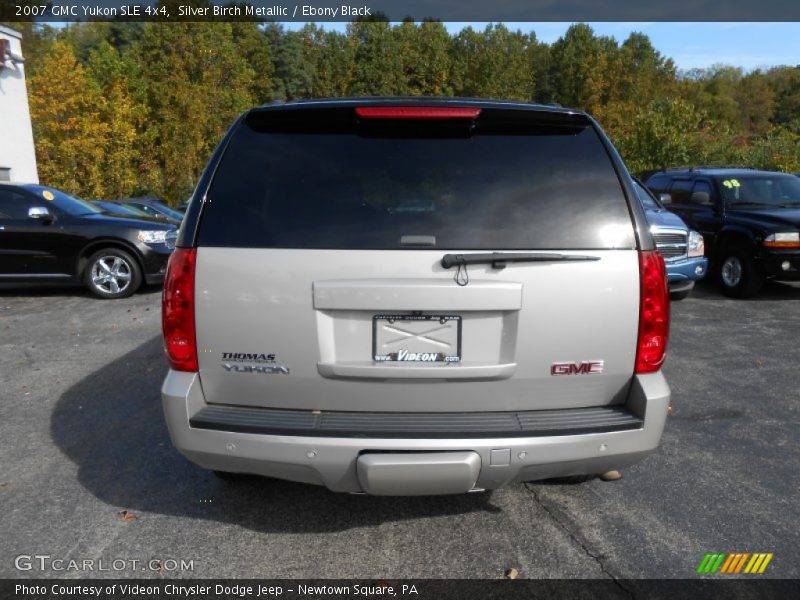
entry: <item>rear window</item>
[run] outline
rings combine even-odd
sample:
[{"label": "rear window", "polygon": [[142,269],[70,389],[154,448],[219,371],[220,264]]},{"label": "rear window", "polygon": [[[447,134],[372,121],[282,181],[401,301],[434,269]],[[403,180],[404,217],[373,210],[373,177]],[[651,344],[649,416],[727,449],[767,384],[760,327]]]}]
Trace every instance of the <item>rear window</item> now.
[{"label": "rear window", "polygon": [[484,111],[474,125],[467,122],[373,122],[359,124],[351,108],[322,111],[264,111],[251,113],[235,132],[211,184],[198,235],[198,245],[232,247],[348,249],[405,249],[414,244],[440,249],[598,249],[634,247],[633,227],[622,187],[608,155],[598,135],[585,118],[540,114],[509,116],[510,111]]}]

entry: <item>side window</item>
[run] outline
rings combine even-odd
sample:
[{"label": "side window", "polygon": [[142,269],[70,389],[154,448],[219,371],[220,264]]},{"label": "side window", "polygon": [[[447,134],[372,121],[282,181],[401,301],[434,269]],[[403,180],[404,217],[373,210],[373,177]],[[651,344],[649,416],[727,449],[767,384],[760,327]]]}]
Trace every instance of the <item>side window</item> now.
[{"label": "side window", "polygon": [[38,204],[33,200],[26,195],[18,192],[6,189],[0,189],[0,219],[24,219],[28,217],[28,208]]},{"label": "side window", "polygon": [[713,190],[709,182],[704,180],[696,181],[692,189],[692,195],[696,192],[702,192],[708,194],[708,202],[703,204],[714,204],[714,199]]},{"label": "side window", "polygon": [[657,194],[666,191],[669,183],[669,176],[665,174],[656,174],[651,177],[647,180],[646,185],[649,189],[654,190]]},{"label": "side window", "polygon": [[634,181],[634,188],[640,201],[644,207],[649,209],[656,210],[661,208],[655,200],[650,194],[645,187]]},{"label": "side window", "polygon": [[669,192],[672,198],[672,202],[675,203],[684,204],[689,203],[690,196],[690,192],[692,188],[692,181],[688,179],[675,179],[673,182]]}]

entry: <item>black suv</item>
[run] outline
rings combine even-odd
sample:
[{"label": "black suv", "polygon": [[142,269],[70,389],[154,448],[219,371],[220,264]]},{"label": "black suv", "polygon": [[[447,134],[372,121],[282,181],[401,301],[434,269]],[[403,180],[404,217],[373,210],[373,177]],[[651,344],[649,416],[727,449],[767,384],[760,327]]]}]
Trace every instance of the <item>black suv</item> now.
[{"label": "black suv", "polygon": [[94,294],[102,298],[119,298],[129,296],[139,288],[143,281],[151,284],[163,282],[167,261],[173,249],[177,235],[177,226],[146,217],[128,217],[113,214],[90,202],[78,199],[54,188],[39,185],[2,183],[0,187],[0,282],[45,282],[85,283]]},{"label": "black suv", "polygon": [[724,292],[732,297],[745,298],[757,294],[767,278],[794,282],[800,279],[800,179],[790,174],[742,168],[716,167],[694,167],[692,168],[670,169],[649,174],[644,183],[667,203],[670,210],[680,215],[692,229],[699,231],[704,237],[706,253],[716,276]]}]

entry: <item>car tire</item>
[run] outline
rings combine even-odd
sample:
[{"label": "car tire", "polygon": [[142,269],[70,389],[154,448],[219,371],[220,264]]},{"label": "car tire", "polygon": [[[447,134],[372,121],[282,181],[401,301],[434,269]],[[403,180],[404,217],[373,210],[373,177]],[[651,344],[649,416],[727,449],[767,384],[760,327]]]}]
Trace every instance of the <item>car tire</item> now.
[{"label": "car tire", "polygon": [[686,291],[674,292],[670,293],[670,297],[672,301],[680,301],[686,299],[690,295],[692,290],[684,290]]},{"label": "car tire", "polygon": [[742,299],[754,296],[760,291],[764,283],[764,277],[755,264],[751,253],[741,248],[731,247],[721,253],[717,271],[718,282],[723,292],[730,297]]},{"label": "car tire", "polygon": [[88,260],[84,276],[85,282],[90,291],[98,297],[105,299],[116,299],[128,297],[135,293],[141,285],[143,279],[141,269],[136,259],[127,252],[116,248],[106,248],[93,253]]}]

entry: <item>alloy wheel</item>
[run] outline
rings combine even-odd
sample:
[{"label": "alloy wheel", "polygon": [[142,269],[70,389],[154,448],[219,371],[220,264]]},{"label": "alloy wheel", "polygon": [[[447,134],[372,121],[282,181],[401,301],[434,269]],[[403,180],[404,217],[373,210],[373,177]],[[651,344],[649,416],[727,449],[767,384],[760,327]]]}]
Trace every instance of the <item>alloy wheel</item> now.
[{"label": "alloy wheel", "polygon": [[118,256],[112,255],[106,255],[97,259],[92,266],[91,271],[91,282],[101,293],[117,295],[127,289],[131,282],[132,276],[132,269],[130,264],[124,259]]}]

